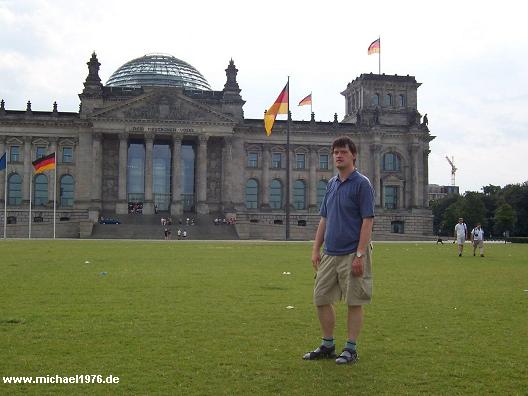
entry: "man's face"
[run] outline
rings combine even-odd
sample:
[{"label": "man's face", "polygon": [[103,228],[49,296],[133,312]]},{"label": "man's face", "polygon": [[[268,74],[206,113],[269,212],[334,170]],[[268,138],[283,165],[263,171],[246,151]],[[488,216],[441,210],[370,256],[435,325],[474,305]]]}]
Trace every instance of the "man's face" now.
[{"label": "man's face", "polygon": [[463,219],[461,217],[459,220],[460,225],[461,224],[463,223]]},{"label": "man's face", "polygon": [[337,169],[345,169],[353,167],[354,162],[357,156],[351,152],[347,145],[344,147],[334,147],[333,153],[334,163]]}]

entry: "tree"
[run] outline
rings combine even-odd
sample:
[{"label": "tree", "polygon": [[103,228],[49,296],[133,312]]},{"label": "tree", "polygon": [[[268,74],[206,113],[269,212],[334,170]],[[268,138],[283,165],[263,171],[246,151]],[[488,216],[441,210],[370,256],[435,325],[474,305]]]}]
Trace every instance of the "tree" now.
[{"label": "tree", "polygon": [[454,228],[460,217],[463,217],[462,211],[463,201],[462,196],[461,199],[459,199],[447,207],[442,217],[440,225],[440,229],[441,235],[447,235],[452,236],[454,232]]},{"label": "tree", "polygon": [[517,220],[516,225],[513,231],[515,235],[521,236],[522,235],[528,235],[528,183],[508,185],[503,188],[501,195],[505,203],[511,205],[517,216]]},{"label": "tree", "polygon": [[445,229],[442,225],[442,222],[444,218],[444,214],[447,208],[452,204],[463,198],[458,195],[452,194],[440,199],[432,201],[430,205],[432,210],[433,216],[433,231],[435,235],[453,235],[450,228]]},{"label": "tree", "polygon": [[472,228],[476,226],[477,222],[483,224],[486,217],[486,208],[483,202],[484,195],[482,193],[474,192],[466,192],[463,199],[462,204],[462,216],[465,222],[468,226],[468,228]]},{"label": "tree", "polygon": [[506,203],[504,203],[498,207],[495,213],[495,228],[494,230],[497,235],[502,235],[504,231],[510,231],[514,230],[514,228],[517,218],[515,211],[512,206]]}]

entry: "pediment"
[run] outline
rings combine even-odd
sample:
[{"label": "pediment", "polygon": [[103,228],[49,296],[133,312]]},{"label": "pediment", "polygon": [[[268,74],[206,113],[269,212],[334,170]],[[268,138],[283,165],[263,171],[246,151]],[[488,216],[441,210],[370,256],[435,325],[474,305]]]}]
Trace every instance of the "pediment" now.
[{"label": "pediment", "polygon": [[159,93],[148,93],[137,98],[122,102],[98,111],[94,113],[93,118],[113,118],[127,120],[158,120],[169,121],[202,122],[209,122],[234,123],[234,119],[217,111],[211,107],[195,101],[181,93],[168,92],[166,93],[161,92]]},{"label": "pediment", "polygon": [[7,139],[6,142],[9,145],[23,145],[24,143],[25,142],[21,139],[17,137],[11,137]]},{"label": "pediment", "polygon": [[247,145],[246,146],[246,151],[249,152],[260,152],[262,151],[262,147],[260,145],[256,144],[249,144]]},{"label": "pediment", "polygon": [[32,141],[33,145],[49,146],[47,145],[49,144],[48,140],[41,138],[37,138]]},{"label": "pediment", "polygon": [[59,142],[59,146],[75,146],[75,144],[76,144],[74,139],[66,138],[65,139],[61,139]]}]

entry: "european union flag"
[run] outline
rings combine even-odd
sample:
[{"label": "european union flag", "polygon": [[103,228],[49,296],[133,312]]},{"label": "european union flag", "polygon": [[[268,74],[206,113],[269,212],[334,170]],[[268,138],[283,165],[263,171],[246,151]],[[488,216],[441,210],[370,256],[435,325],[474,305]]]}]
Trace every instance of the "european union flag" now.
[{"label": "european union flag", "polygon": [[7,164],[6,155],[8,153],[4,153],[2,157],[0,159],[0,171],[6,169]]}]

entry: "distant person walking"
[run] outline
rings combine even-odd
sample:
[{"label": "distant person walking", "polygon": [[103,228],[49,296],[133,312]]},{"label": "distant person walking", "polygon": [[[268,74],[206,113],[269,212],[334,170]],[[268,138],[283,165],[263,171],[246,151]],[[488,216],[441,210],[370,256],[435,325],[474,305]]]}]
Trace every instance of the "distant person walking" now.
[{"label": "distant person walking", "polygon": [[471,239],[473,246],[473,256],[475,256],[477,247],[479,248],[480,257],[484,257],[484,232],[482,228],[480,223],[477,223],[477,225],[471,232]]},{"label": "distant person walking", "polygon": [[463,252],[464,244],[466,240],[467,234],[467,226],[464,222],[463,218],[459,218],[458,222],[455,227],[454,231],[454,235],[456,239],[456,241],[458,245],[458,253],[459,257],[461,257]]},{"label": "distant person walking", "polygon": [[[341,137],[333,141],[332,148],[333,161],[339,173],[329,180],[320,211],[321,216],[314,241],[312,253],[312,265],[317,272],[312,300],[316,306],[322,334],[322,343],[319,347],[303,356],[304,361],[322,358],[336,358],[336,364],[355,363],[358,359],[356,344],[363,322],[363,305],[370,303],[372,288],[371,257],[371,238],[374,216],[374,191],[369,179],[357,171],[355,165],[357,154],[356,146],[349,137]],[[342,298],[348,305],[347,333],[348,339],[342,352],[338,357],[335,353],[335,343],[333,334],[336,320],[336,314],[333,304]],[[322,255],[320,250],[324,242],[324,247]]]}]

